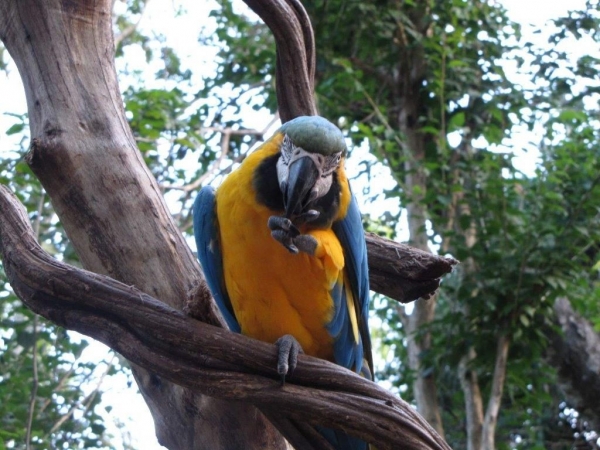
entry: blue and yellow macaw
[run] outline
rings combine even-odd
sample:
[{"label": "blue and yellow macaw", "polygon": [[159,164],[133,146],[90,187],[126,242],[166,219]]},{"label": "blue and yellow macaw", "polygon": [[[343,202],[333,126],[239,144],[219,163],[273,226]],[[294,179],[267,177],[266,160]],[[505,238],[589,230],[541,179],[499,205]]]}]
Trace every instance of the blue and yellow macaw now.
[{"label": "blue and yellow macaw", "polygon": [[[334,362],[371,379],[372,361],[370,339],[368,328],[369,288],[366,246],[358,205],[351,191],[344,167],[347,152],[344,138],[340,130],[324,118],[317,116],[303,116],[285,123],[272,137],[246,158],[239,168],[230,174],[215,192],[211,187],[203,187],[193,207],[195,237],[200,261],[209,287],[230,329],[279,346],[278,372],[284,377],[295,365],[298,351]],[[367,449],[367,444],[336,430],[319,429],[338,450]]]}]

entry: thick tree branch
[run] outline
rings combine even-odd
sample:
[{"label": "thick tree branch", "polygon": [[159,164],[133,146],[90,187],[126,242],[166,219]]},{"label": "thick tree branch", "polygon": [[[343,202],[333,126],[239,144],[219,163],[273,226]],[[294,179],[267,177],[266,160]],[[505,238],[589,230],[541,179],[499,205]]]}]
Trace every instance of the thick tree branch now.
[{"label": "thick tree branch", "polygon": [[372,233],[366,233],[371,289],[388,296],[400,302],[405,303],[421,298],[428,299],[438,287],[442,277],[451,271],[458,261],[450,257],[441,257],[408,245],[395,242],[378,236]]},{"label": "thick tree branch", "polygon": [[[54,207],[84,266],[91,271],[107,275],[152,294],[177,310],[182,308],[187,291],[194,285],[204,286],[198,264],[172,220],[158,186],[137,150],[123,110],[113,59],[114,45],[111,19],[112,1],[6,0],[0,3],[0,37],[15,60],[24,83],[30,119],[32,145],[27,160],[51,198]],[[52,297],[58,277],[46,277],[44,290],[37,294],[25,283],[26,275],[33,275],[35,263],[20,265],[21,294],[39,308],[55,304],[44,312],[58,322],[92,333],[101,340],[114,343],[133,363],[133,372],[154,418],[159,442],[172,449],[206,449],[231,448],[242,443],[249,448],[282,448],[283,441],[254,408],[196,394],[212,390],[209,383],[204,390],[186,389],[156,374],[179,372],[167,357],[173,349],[143,347],[153,326],[147,322],[138,330],[129,321],[149,319],[137,310],[120,310],[119,320],[106,302],[104,311],[113,321],[99,316],[79,301],[61,303]],[[251,0],[271,16],[270,24],[278,41],[278,86],[285,121],[298,115],[316,113],[313,96],[314,45],[309,21],[300,4],[291,0],[284,6],[271,0]],[[394,296],[403,302],[422,292],[422,266],[407,278],[415,287],[401,289]],[[209,296],[203,296],[202,320],[220,323],[220,316]],[[287,425],[312,442],[297,420],[290,415]],[[49,265],[67,277],[75,273],[69,268],[55,266]],[[153,370],[146,371],[135,365],[138,360]],[[266,405],[264,410],[271,417],[279,414],[280,407],[272,414]],[[167,322],[172,310],[162,306]],[[202,377],[194,375],[196,384],[201,384]],[[227,432],[235,425],[238,433]]]},{"label": "thick tree branch", "polygon": [[[86,269],[107,275],[148,292],[175,308],[182,309],[188,290],[203,278],[198,263],[173,221],[159,188],[137,148],[126,118],[114,64],[114,43],[111,16],[112,0],[2,0],[0,4],[0,38],[15,61],[24,84],[29,114],[32,142],[27,161],[48,194],[69,238]],[[251,406],[226,402],[195,394],[163,380],[160,384],[155,383],[156,375],[132,365],[133,373],[152,414],[159,443],[173,450],[212,450],[244,446],[248,449],[263,449],[267,441],[269,447],[283,450],[287,446],[277,431]],[[213,301],[208,301],[204,309],[204,320],[219,321],[220,315]],[[228,431],[235,426],[238,433]]]},{"label": "thick tree branch", "polygon": [[[281,388],[276,371],[276,350],[274,346],[197,321],[134,288],[107,277],[71,267],[57,261],[43,251],[35,240],[24,209],[17,199],[5,188],[0,186],[0,245],[5,271],[15,291],[32,310],[62,326],[84,333],[105,343],[139,366],[151,370],[159,376],[176,384],[210,396],[249,402],[282,419],[339,428],[375,444],[381,449],[450,449],[429,425],[409,405],[378,386],[336,365],[309,356],[301,356],[298,367],[287,384]],[[155,382],[162,383],[161,378],[156,377]]]},{"label": "thick tree branch", "polygon": [[309,17],[299,0],[244,0],[247,5],[265,22],[272,32],[275,38],[277,51],[276,86],[280,116],[283,123],[302,115],[317,115],[317,109],[314,97],[315,49],[313,32]]}]

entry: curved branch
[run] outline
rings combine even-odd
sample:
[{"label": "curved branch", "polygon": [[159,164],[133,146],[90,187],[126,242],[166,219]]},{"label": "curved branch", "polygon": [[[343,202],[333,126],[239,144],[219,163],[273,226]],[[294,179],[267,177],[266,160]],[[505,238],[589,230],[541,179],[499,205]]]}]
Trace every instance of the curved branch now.
[{"label": "curved branch", "polygon": [[265,22],[272,32],[275,38],[277,51],[276,86],[279,110],[282,124],[300,115],[317,115],[317,109],[314,97],[315,57],[315,48],[313,32],[309,17],[299,0],[244,0],[247,5]]},{"label": "curved branch", "polygon": [[138,290],[105,276],[74,268],[55,260],[41,249],[35,240],[24,208],[6,188],[0,186],[0,245],[5,271],[16,293],[35,312],[68,329],[76,330],[103,342],[131,361],[174,383],[212,397],[249,402],[271,414],[276,412],[279,419],[338,428],[371,442],[381,449],[450,449],[447,445],[412,407],[380,387],[332,363],[302,355],[297,368],[287,384],[281,388],[276,371],[276,350],[274,346],[197,321]]}]

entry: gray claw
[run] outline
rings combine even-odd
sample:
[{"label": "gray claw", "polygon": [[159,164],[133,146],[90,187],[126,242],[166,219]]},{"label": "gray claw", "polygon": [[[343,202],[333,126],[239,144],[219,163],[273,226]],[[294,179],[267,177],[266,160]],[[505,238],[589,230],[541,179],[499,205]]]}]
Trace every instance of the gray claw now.
[{"label": "gray claw", "polygon": [[280,229],[276,229],[271,231],[271,236],[276,240],[282,244],[290,253],[295,254],[299,252],[298,248],[294,244],[293,240],[286,231]]},{"label": "gray claw", "polygon": [[[315,238],[309,235],[305,235],[301,234],[297,227],[288,218],[277,216],[271,216],[268,220],[268,226],[271,231],[271,236],[285,247],[291,254],[296,254],[302,251],[313,256],[317,246],[317,242]],[[320,214],[314,210],[309,210],[306,214],[310,213],[310,217],[316,218]]]},{"label": "gray claw", "polygon": [[287,218],[279,216],[270,216],[268,220],[268,226],[272,231],[277,230],[281,230],[286,231],[289,236],[292,237],[298,236],[300,233],[299,229],[295,226],[291,220]]},{"label": "gray claw", "polygon": [[315,220],[320,216],[320,212],[316,210],[312,209],[300,215],[298,219],[300,220],[304,223],[310,222]]},{"label": "gray claw", "polygon": [[275,344],[278,348],[278,355],[277,372],[282,378],[282,387],[285,383],[285,376],[289,373],[290,377],[297,364],[298,353],[303,353],[303,349],[295,338],[291,335],[284,335],[275,342]]},{"label": "gray claw", "polygon": [[276,216],[270,216],[268,220],[268,226],[271,230],[280,229],[288,231],[289,229],[292,224],[290,220],[284,217]]}]

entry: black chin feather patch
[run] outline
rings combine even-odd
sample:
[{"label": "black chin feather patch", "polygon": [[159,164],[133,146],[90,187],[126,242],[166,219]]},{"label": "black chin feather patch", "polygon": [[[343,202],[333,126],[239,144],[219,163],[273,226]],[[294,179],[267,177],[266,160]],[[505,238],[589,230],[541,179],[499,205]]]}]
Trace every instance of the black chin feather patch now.
[{"label": "black chin feather patch", "polygon": [[[268,157],[262,161],[255,171],[253,178],[253,186],[256,193],[256,199],[258,203],[267,207],[276,214],[283,214],[284,208],[284,202],[283,195],[280,189],[277,174],[277,163],[280,153]],[[340,195],[341,191],[337,175],[334,171],[331,188],[325,195],[308,205],[307,209],[316,210],[319,214],[318,218],[310,222],[309,228],[326,228],[330,227],[334,219],[338,215]]]}]

